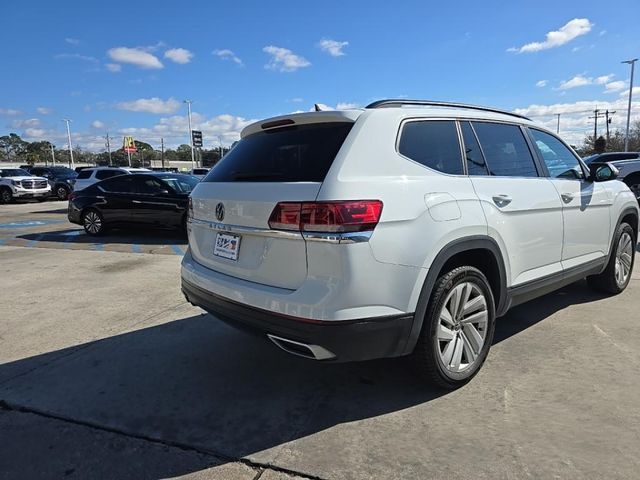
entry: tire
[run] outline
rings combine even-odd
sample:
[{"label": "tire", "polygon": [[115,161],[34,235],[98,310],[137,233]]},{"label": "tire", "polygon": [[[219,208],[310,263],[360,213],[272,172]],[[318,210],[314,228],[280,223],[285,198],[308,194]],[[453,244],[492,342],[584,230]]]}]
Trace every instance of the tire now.
[{"label": "tire", "polygon": [[0,203],[9,204],[7,203],[12,203],[13,199],[13,195],[10,189],[6,188],[2,188],[1,190],[0,188]]},{"label": "tire", "polygon": [[82,213],[82,224],[84,229],[87,234],[94,236],[98,236],[103,234],[106,230],[104,222],[104,217],[97,209],[91,208]]},{"label": "tire", "polygon": [[69,189],[63,186],[58,186],[55,191],[55,195],[57,199],[62,201],[67,200],[69,193]]},{"label": "tire", "polygon": [[631,279],[635,257],[636,243],[636,234],[631,226],[626,223],[620,223],[613,238],[612,249],[609,261],[604,271],[600,274],[587,277],[588,286],[597,291],[612,294],[618,294],[625,290]]},{"label": "tire", "polygon": [[443,275],[436,281],[425,316],[421,333],[412,356],[412,361],[420,376],[430,383],[448,389],[459,388],[471,380],[479,371],[487,356],[492,342],[495,326],[495,306],[491,288],[484,274],[475,267],[461,266]]}]

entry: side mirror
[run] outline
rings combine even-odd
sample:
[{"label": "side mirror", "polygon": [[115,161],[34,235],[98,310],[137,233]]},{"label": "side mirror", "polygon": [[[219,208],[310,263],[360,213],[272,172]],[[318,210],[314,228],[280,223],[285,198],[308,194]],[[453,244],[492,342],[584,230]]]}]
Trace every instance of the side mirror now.
[{"label": "side mirror", "polygon": [[166,195],[170,194],[169,190],[165,189],[161,189],[160,191],[159,189],[159,193],[162,195]]},{"label": "side mirror", "polygon": [[593,163],[590,167],[591,180],[595,182],[602,182],[617,179],[619,174],[619,170],[613,165],[609,163]]}]

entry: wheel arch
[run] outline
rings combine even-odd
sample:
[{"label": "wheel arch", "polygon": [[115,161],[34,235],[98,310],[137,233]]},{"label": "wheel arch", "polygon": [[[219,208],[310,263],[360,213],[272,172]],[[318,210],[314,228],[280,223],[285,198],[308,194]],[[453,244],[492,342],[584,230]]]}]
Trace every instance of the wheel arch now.
[{"label": "wheel arch", "polygon": [[502,316],[510,306],[507,293],[507,276],[504,259],[498,243],[492,238],[488,236],[472,236],[455,240],[446,245],[436,256],[430,266],[419,296],[414,316],[414,320],[410,335],[405,348],[405,353],[412,353],[419,337],[430,298],[437,279],[445,272],[463,264],[473,266],[480,269],[486,276],[492,289],[496,307],[496,316]]}]

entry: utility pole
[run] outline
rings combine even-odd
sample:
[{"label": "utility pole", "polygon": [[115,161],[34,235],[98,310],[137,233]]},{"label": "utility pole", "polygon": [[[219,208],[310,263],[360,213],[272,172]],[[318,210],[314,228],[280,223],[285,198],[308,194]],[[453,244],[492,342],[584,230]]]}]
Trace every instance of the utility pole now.
[{"label": "utility pole", "polygon": [[626,129],[625,140],[625,152],[629,151],[629,136],[630,120],[632,100],[635,62],[638,61],[638,58],[633,59],[621,62],[622,63],[631,65],[630,81],[629,90],[628,104],[627,115]]},{"label": "utility pole", "polygon": [[70,129],[69,123],[72,121],[69,119],[63,119],[64,122],[66,122],[67,133],[68,137],[68,145],[70,156],[69,166],[72,170],[73,169],[75,168],[74,163],[72,147],[72,143]]},{"label": "utility pole", "polygon": [[162,136],[161,139],[161,164],[163,169],[165,168],[164,155],[164,142]]},{"label": "utility pole", "polygon": [[611,112],[607,109],[605,112],[606,132],[607,145],[609,144],[610,136],[609,127],[610,122],[611,124],[611,118],[609,117],[617,112],[615,111],[611,111]]},{"label": "utility pole", "polygon": [[558,113],[556,114],[557,118],[557,129],[556,133],[559,134],[560,128],[560,113]]},{"label": "utility pole", "polygon": [[54,145],[51,143],[49,143],[51,151],[52,159],[52,165],[55,166],[55,156]]},{"label": "utility pole", "polygon": [[218,136],[218,138],[220,145],[220,151],[219,162],[222,159],[224,150],[223,149],[222,137],[220,136]]},{"label": "utility pole", "polygon": [[112,157],[110,147],[110,137],[108,132],[107,131],[106,138],[106,142],[105,144],[108,152],[109,162],[109,166],[112,166]]},{"label": "utility pole", "polygon": [[593,117],[589,117],[590,119],[594,119],[594,144],[597,138],[597,130],[598,118],[602,118],[604,117],[604,113],[600,111],[597,107],[594,111],[594,115]]},{"label": "utility pole", "polygon": [[184,104],[185,102],[188,106],[188,118],[189,136],[189,140],[191,148],[192,170],[195,168],[195,158],[193,140],[192,128],[191,117],[191,105],[194,101],[188,99],[183,101]]}]

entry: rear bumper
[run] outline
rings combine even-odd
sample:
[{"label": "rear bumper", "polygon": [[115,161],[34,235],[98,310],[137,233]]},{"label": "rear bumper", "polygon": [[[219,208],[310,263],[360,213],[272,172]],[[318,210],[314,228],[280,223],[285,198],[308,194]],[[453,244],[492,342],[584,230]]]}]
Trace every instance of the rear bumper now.
[{"label": "rear bumper", "polygon": [[[289,352],[310,358],[346,362],[404,355],[413,322],[413,315],[409,314],[341,321],[331,321],[313,320],[293,317],[245,305],[207,291],[182,278],[182,291],[189,302],[205,310],[223,321],[236,327],[271,339],[277,345]],[[296,348],[296,343],[309,347]],[[311,352],[321,352],[314,356]]]}]

